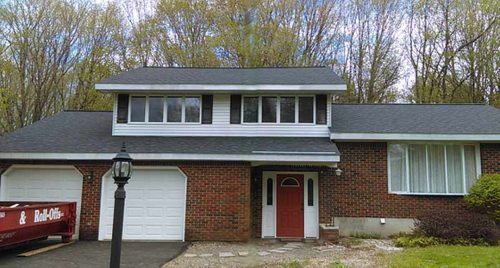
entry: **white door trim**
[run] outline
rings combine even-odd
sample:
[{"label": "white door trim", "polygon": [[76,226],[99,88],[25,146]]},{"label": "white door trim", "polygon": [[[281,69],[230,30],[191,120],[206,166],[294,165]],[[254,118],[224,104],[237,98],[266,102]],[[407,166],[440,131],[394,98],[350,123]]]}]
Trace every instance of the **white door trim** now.
[{"label": "white door trim", "polygon": [[[175,170],[179,172],[184,178],[184,198],[183,211],[184,215],[183,220],[182,241],[185,242],[186,215],[187,191],[188,176],[178,167],[174,166],[133,166],[133,170]],[[104,224],[103,220],[104,204],[103,200],[104,196],[104,180],[110,178],[108,179],[112,179],[111,174],[111,168],[101,177],[101,189],[100,206],[99,217],[98,236],[98,240],[100,241],[104,240],[104,230],[100,227]],[[133,180],[133,172],[130,179]],[[126,190],[126,185],[125,188]]]},{"label": "white door trim", "polygon": [[[287,171],[262,171],[262,196],[261,225],[261,238],[277,238],[276,234],[277,228],[277,174],[299,174],[304,175],[304,200],[303,198],[304,206],[304,238],[319,238],[319,193],[318,172]],[[312,210],[307,210],[307,179],[313,179],[313,183],[314,205]],[[267,179],[269,178],[273,179],[273,206],[267,206]],[[266,226],[265,222],[269,222],[274,226]],[[313,216],[307,215],[313,212]],[[307,230],[312,230],[308,234]]]}]

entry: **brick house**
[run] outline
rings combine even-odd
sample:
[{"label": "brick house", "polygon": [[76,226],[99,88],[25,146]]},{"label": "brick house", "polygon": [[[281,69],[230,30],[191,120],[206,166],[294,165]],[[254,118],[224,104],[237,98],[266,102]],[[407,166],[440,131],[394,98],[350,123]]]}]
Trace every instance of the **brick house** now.
[{"label": "brick house", "polygon": [[119,150],[123,141],[134,160],[134,173],[128,184],[123,238],[129,240],[211,240],[244,241],[251,237],[272,238],[278,237],[319,238],[321,224],[335,224],[343,235],[358,232],[386,235],[411,229],[416,214],[423,209],[443,207],[458,211],[463,209],[463,196],[481,173],[500,173],[500,110],[484,105],[429,105],[391,104],[369,105],[336,104],[332,101],[346,90],[344,82],[328,68],[158,68],[144,67],[125,72],[101,81],[95,88],[114,95],[114,109],[110,112],[65,111],[18,130],[0,139],[0,200],[74,200],[78,202],[79,239],[106,240],[111,238],[114,184],[110,174],[111,159]]}]

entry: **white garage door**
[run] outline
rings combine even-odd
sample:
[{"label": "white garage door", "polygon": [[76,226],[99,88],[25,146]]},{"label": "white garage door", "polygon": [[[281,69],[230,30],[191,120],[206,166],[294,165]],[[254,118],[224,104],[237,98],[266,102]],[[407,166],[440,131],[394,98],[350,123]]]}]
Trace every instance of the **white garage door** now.
[{"label": "white garage door", "polygon": [[[135,167],[132,176],[125,188],[126,192],[123,232],[123,239],[130,240],[184,240],[185,196],[186,177],[176,168],[158,168]],[[116,186],[110,174],[103,179],[99,240],[108,240],[112,238],[113,209],[114,209],[114,193]]]},{"label": "white garage door", "polygon": [[82,176],[73,166],[12,166],[2,175],[0,187],[0,200],[5,201],[77,201],[77,221],[76,232],[74,238],[78,237],[80,209],[82,189]]}]

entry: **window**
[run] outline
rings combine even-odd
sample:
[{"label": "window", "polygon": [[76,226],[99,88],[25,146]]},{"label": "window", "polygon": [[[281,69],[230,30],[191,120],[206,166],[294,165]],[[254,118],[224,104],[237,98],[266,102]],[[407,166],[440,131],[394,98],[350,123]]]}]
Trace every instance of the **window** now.
[{"label": "window", "polygon": [[282,180],[281,185],[283,187],[300,187],[300,185],[298,181],[295,178],[289,177]]},{"label": "window", "polygon": [[267,123],[276,123],[277,121],[277,114],[276,116],[277,110],[277,97],[262,97],[262,122]]},{"label": "window", "polygon": [[280,122],[283,123],[295,123],[295,97],[281,97],[280,100]]},{"label": "window", "polygon": [[267,205],[272,206],[273,204],[273,179],[269,178],[267,180],[267,192],[266,199]]},{"label": "window", "polygon": [[182,97],[168,97],[167,102],[167,122],[182,122]]},{"label": "window", "polygon": [[133,96],[131,99],[131,110],[130,121],[133,122],[143,122],[146,120],[145,119],[146,97],[142,96]]},{"label": "window", "polygon": [[314,192],[313,179],[308,179],[307,184],[307,200],[308,206],[314,206]]},{"label": "window", "polygon": [[312,97],[299,97],[299,123],[313,123],[314,121],[314,98]]},{"label": "window", "polygon": [[200,98],[198,97],[186,97],[185,100],[185,122],[200,122]]},{"label": "window", "polygon": [[149,99],[149,111],[148,115],[149,117],[148,122],[163,122],[163,97],[159,96],[153,96],[155,97],[150,96]]},{"label": "window", "polygon": [[130,122],[166,123],[201,123],[201,97],[187,96],[137,96],[132,96],[130,99]]},{"label": "window", "polygon": [[390,192],[429,194],[465,194],[475,181],[476,181],[479,169],[477,165],[476,152],[476,146],[464,144],[389,144],[389,181]]},{"label": "window", "polygon": [[244,108],[244,112],[243,121],[246,123],[256,123],[259,121],[258,118],[259,98],[257,97],[244,97],[244,102],[243,100]]},{"label": "window", "polygon": [[302,97],[287,96],[283,97],[273,96],[243,96],[243,123],[314,123],[314,106],[315,98],[312,96]]}]

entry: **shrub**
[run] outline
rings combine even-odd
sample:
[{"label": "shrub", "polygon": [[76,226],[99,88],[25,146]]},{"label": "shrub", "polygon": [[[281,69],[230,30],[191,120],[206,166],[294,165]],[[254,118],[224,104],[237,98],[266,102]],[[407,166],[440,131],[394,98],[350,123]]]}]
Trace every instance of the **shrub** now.
[{"label": "shrub", "polygon": [[498,237],[498,230],[494,221],[484,214],[468,211],[458,213],[454,211],[442,209],[433,209],[422,212],[416,219],[415,228],[415,234],[429,237],[433,237],[443,239],[443,242],[450,244],[484,244],[484,242],[493,245],[497,243]]},{"label": "shrub", "polygon": [[478,180],[471,188],[468,195],[464,197],[466,204],[475,211],[486,214],[493,218],[497,223],[500,223],[500,173],[498,174],[486,174],[481,176]]},{"label": "shrub", "polygon": [[376,233],[370,233],[358,232],[355,232],[350,234],[350,236],[354,238],[365,239],[380,239],[381,237],[381,235]]},{"label": "shrub", "polygon": [[443,243],[440,239],[434,237],[416,236],[400,236],[394,240],[395,244],[395,246],[400,247],[424,247],[438,245]]}]

